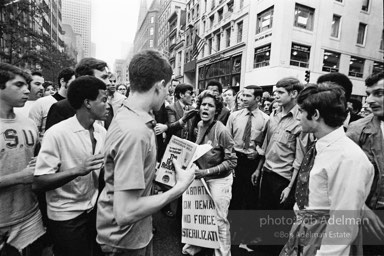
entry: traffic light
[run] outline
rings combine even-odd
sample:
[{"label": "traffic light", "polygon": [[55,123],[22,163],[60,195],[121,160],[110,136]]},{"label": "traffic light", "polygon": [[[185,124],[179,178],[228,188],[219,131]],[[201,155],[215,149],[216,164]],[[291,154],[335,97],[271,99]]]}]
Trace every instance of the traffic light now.
[{"label": "traffic light", "polygon": [[305,73],[305,80],[308,84],[310,80],[310,70],[306,70]]}]

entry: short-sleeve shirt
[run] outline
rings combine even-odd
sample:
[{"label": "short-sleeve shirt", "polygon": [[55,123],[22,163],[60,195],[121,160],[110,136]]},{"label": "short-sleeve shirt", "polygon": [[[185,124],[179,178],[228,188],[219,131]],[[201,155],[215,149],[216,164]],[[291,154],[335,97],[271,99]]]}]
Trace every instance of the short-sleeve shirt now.
[{"label": "short-sleeve shirt", "polygon": [[[15,119],[0,119],[0,177],[11,174],[17,173],[25,169],[33,156],[36,145],[38,141],[38,134],[36,125],[28,118],[24,116],[21,117],[17,115]],[[36,196],[32,191],[32,184],[18,184],[0,190],[0,227],[15,225],[24,221],[38,211],[38,204]]]},{"label": "short-sleeve shirt", "polygon": [[[45,134],[41,149],[37,158],[35,176],[65,172],[73,168],[80,166],[86,158],[103,152],[104,145],[106,134],[106,130],[101,126],[95,123],[93,125],[94,130],[93,135],[96,141],[95,149],[93,153],[92,143],[89,130],[85,129],[79,122],[76,115],[51,127]],[[50,219],[58,221],[63,221],[73,219],[85,212],[93,209],[96,203],[98,192],[98,181],[99,171],[92,171],[86,175],[77,177],[71,181],[60,187],[46,192],[47,206],[47,214]]]},{"label": "short-sleeve shirt", "polygon": [[128,204],[131,202],[118,202],[114,201],[114,195],[115,191],[126,191],[133,190],[140,191],[140,196],[144,197],[150,195],[155,172],[156,158],[156,144],[154,131],[147,124],[154,120],[150,114],[134,108],[130,106],[129,102],[125,101],[112,121],[107,134],[105,149],[105,186],[98,200],[97,219],[97,242],[117,248],[132,249],[138,249],[143,248],[148,245],[152,238],[152,217],[150,216],[144,218],[131,225],[119,226],[115,218],[113,207],[114,203]]}]

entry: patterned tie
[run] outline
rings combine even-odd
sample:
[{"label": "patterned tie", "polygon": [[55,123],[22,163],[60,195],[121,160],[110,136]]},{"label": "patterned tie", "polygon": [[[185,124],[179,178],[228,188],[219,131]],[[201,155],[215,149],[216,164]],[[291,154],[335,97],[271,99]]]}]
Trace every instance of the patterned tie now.
[{"label": "patterned tie", "polygon": [[316,148],[315,146],[316,142],[312,143],[307,152],[305,155],[299,170],[299,174],[297,182],[295,196],[297,204],[300,210],[304,209],[305,206],[308,206],[309,184],[309,178],[310,172],[314,164],[314,162],[316,155]]},{"label": "patterned tie", "polygon": [[247,150],[249,148],[250,144],[251,136],[252,120],[252,116],[253,116],[252,112],[248,112],[249,117],[248,118],[244,131],[243,137],[244,145],[244,149]]}]

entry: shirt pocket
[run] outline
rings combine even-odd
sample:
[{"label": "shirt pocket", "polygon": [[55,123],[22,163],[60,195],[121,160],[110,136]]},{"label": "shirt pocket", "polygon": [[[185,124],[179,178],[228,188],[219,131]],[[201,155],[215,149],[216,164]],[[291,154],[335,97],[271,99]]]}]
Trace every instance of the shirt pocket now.
[{"label": "shirt pocket", "polygon": [[279,138],[280,143],[284,144],[285,145],[290,148],[294,147],[296,140],[297,134],[295,133],[295,129],[293,128],[288,127],[288,128],[283,129],[280,131]]}]

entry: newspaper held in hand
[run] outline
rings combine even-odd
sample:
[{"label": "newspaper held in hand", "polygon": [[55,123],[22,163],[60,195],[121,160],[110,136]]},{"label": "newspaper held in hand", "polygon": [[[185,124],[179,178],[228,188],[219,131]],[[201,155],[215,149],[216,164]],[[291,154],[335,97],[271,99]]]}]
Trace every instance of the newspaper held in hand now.
[{"label": "newspaper held in hand", "polygon": [[174,136],[172,136],[168,144],[165,152],[156,173],[155,181],[166,185],[172,187],[176,184],[175,172],[172,160],[176,159],[177,161],[183,169],[191,168],[192,164],[198,159],[210,150],[212,149],[212,146],[207,144],[199,145],[184,139]]}]

